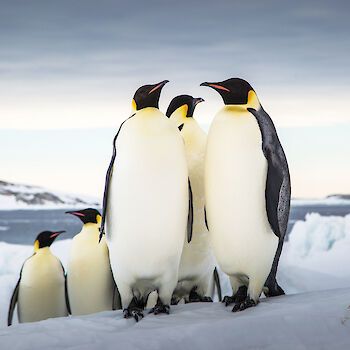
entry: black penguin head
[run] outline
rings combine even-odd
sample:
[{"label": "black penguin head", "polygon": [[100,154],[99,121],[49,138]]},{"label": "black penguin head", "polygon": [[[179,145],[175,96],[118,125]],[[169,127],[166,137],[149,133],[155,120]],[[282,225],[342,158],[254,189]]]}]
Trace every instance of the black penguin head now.
[{"label": "black penguin head", "polygon": [[198,103],[203,102],[204,102],[204,99],[200,98],[193,98],[192,96],[188,95],[180,95],[174,98],[173,98],[166,112],[166,116],[170,118],[171,115],[178,109],[182,107],[183,107],[183,111],[184,117],[189,118],[193,117],[194,110]]},{"label": "black penguin head", "polygon": [[50,231],[44,231],[40,233],[39,233],[35,241],[34,246],[34,250],[37,251],[37,250],[45,247],[49,247],[58,236],[65,231],[52,232]]},{"label": "black penguin head", "polygon": [[65,213],[73,215],[77,217],[85,224],[89,223],[93,223],[97,224],[101,219],[101,215],[98,210],[92,208],[88,208],[83,210],[77,211],[68,211]]},{"label": "black penguin head", "polygon": [[221,82],[205,82],[199,85],[202,86],[207,86],[212,88],[216,90],[220,94],[224,101],[225,105],[249,105],[246,107],[254,107],[258,101],[254,90],[250,84],[246,81],[242,79],[238,78],[232,78]]},{"label": "black penguin head", "polygon": [[158,108],[159,106],[159,100],[161,91],[165,84],[169,82],[168,80],[165,80],[161,82],[156,84],[150,85],[145,85],[139,88],[135,93],[133,99],[132,106],[133,104],[133,109],[136,111],[140,110],[144,108],[151,107]]}]

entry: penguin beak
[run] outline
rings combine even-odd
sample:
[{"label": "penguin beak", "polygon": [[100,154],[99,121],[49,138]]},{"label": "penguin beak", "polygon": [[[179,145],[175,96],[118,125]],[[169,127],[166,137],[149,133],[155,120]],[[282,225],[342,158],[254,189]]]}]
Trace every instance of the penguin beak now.
[{"label": "penguin beak", "polygon": [[230,90],[222,86],[217,83],[205,82],[204,82],[199,85],[201,86],[205,86],[210,87],[216,90],[222,90],[230,92]]},{"label": "penguin beak", "polygon": [[165,80],[161,82],[157,84],[156,83],[154,88],[150,90],[148,94],[150,94],[156,90],[160,88],[163,88],[165,84],[169,82],[169,80]]},{"label": "penguin beak", "polygon": [[206,101],[202,98],[195,98],[193,101],[193,105],[195,106],[201,102],[202,102]]},{"label": "penguin beak", "polygon": [[86,216],[82,213],[73,211],[67,211],[64,213],[69,214],[82,217]]},{"label": "penguin beak", "polygon": [[50,235],[50,238],[52,238],[56,237],[61,234],[67,231],[57,231],[59,232],[55,232]]}]

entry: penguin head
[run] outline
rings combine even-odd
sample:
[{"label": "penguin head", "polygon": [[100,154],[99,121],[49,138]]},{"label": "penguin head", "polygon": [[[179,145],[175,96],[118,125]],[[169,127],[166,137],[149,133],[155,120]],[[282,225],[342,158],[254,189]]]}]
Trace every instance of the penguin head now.
[{"label": "penguin head", "polygon": [[166,116],[175,120],[178,125],[179,129],[186,122],[186,118],[192,118],[195,108],[197,104],[205,100],[201,98],[194,98],[189,95],[180,95],[172,99],[166,112]]},{"label": "penguin head", "polygon": [[164,80],[164,81],[151,85],[146,85],[142,86],[135,92],[132,103],[133,108],[135,112],[144,108],[151,107],[158,108],[159,106],[159,100],[161,91],[165,84],[169,82],[168,80]]},{"label": "penguin head", "polygon": [[96,224],[101,222],[101,215],[98,210],[92,208],[88,208],[83,210],[77,211],[68,211],[65,213],[73,215],[77,217],[82,221],[84,225],[89,223],[93,223]]},{"label": "penguin head", "polygon": [[225,105],[245,105],[245,107],[250,108],[259,109],[260,104],[255,92],[251,85],[246,81],[242,79],[238,78],[232,78],[221,82],[205,82],[199,85],[202,86],[207,86],[212,88],[220,94],[224,101]]},{"label": "penguin head", "polygon": [[49,231],[44,231],[40,233],[37,235],[34,245],[34,252],[38,251],[39,249],[47,247],[50,247],[53,242],[61,233],[66,232],[64,231],[53,232]]}]

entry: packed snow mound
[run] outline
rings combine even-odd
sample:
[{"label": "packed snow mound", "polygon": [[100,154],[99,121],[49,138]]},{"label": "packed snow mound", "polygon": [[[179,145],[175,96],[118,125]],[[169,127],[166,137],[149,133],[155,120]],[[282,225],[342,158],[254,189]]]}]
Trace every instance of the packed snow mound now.
[{"label": "packed snow mound", "polygon": [[0,181],[0,210],[36,209],[50,209],[73,208],[80,208],[84,206],[96,207],[100,207],[99,201],[94,198],[83,196],[77,196],[68,194],[61,192],[48,190],[40,187],[16,184],[3,181]]},{"label": "packed snow mound", "polygon": [[350,345],[350,308],[350,289],[335,290],[277,297],[262,300],[258,306],[238,313],[231,313],[232,307],[226,307],[221,303],[196,303],[173,306],[169,315],[160,315],[146,314],[144,319],[137,323],[132,319],[124,319],[121,310],[104,312],[86,316],[57,318],[34,323],[21,324],[0,329],[1,346],[5,349],[85,349],[114,349],[187,349],[194,350],[213,349],[218,350],[225,349],[269,349],[273,350],[288,349],[348,349]]}]

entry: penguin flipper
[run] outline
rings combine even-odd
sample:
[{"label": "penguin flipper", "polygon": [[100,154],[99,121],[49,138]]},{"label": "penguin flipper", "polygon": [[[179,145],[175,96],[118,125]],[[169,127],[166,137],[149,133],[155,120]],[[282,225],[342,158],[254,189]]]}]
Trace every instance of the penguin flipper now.
[{"label": "penguin flipper", "polygon": [[102,236],[105,232],[104,231],[106,216],[106,215],[108,200],[109,184],[112,172],[113,172],[113,167],[116,156],[116,140],[119,135],[119,134],[124,123],[135,115],[135,113],[122,122],[118,130],[118,131],[113,140],[113,152],[112,156],[106,175],[104,193],[103,199],[102,214],[100,232],[99,241],[101,241]]},{"label": "penguin flipper", "polygon": [[222,294],[220,280],[218,272],[216,267],[215,266],[213,273],[215,283],[217,290],[219,302],[222,302]]},{"label": "penguin flipper", "polygon": [[205,224],[208,231],[209,231],[209,229],[207,219],[206,207],[204,205],[204,214]]},{"label": "penguin flipper", "polygon": [[187,240],[189,244],[192,238],[193,222],[193,199],[191,186],[190,181],[188,178],[188,182],[189,200],[189,209],[188,213],[187,230]]},{"label": "penguin flipper", "polygon": [[62,268],[65,281],[65,297],[66,305],[68,313],[69,314],[71,314],[71,310],[70,305],[68,293],[67,278],[67,273],[66,275],[64,267],[61,261],[60,263]]},{"label": "penguin flipper", "polygon": [[291,192],[290,177],[287,160],[272,120],[262,107],[258,111],[248,107],[248,111],[254,115],[259,125],[262,135],[262,147],[264,155],[268,162],[268,168],[265,193],[267,216],[272,229],[276,236],[283,241],[286,234],[289,214]]},{"label": "penguin flipper", "polygon": [[16,285],[12,295],[9,307],[8,316],[8,326],[11,326],[12,322],[13,315],[15,307],[17,303],[18,298],[19,286],[21,279],[21,275],[22,271],[21,269],[20,277]]}]

